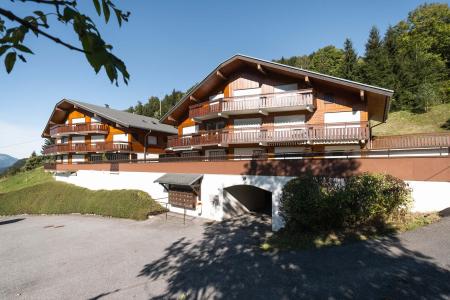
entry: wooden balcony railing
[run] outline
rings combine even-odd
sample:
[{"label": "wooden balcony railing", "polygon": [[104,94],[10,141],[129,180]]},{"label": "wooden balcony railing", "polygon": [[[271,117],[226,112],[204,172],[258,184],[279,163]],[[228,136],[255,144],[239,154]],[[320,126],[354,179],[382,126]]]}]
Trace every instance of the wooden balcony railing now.
[{"label": "wooden balcony railing", "polygon": [[286,126],[256,127],[242,128],[234,130],[204,131],[192,136],[187,136],[183,137],[173,136],[169,137],[168,142],[168,147],[190,147],[223,144],[223,145],[234,144],[259,143],[272,143],[295,142],[328,143],[351,142],[358,142],[362,140],[369,140],[370,136],[367,123],[319,124],[314,125],[308,124],[297,126]]},{"label": "wooden balcony railing", "polygon": [[402,135],[384,136],[374,137],[371,144],[371,149],[398,149],[417,148],[450,147],[450,133],[442,132],[444,133],[426,133],[408,134]]},{"label": "wooden balcony railing", "polygon": [[79,143],[55,144],[49,146],[44,149],[44,154],[70,153],[85,152],[104,152],[127,151],[132,151],[132,144],[128,142],[129,143],[121,142],[106,142],[102,143],[91,144]]},{"label": "wooden balcony railing", "polygon": [[308,108],[313,108],[313,92],[311,88],[307,90],[300,90],[277,93],[242,96],[226,98],[216,101],[196,104],[189,107],[189,118],[196,118],[219,113],[229,113],[241,111],[247,111],[251,112],[257,110],[269,110],[275,108],[301,107]]},{"label": "wooden balcony railing", "polygon": [[106,124],[96,123],[81,123],[79,124],[70,124],[72,125],[64,124],[56,125],[50,128],[50,135],[53,137],[61,135],[88,133],[102,133],[107,134],[110,127]]}]

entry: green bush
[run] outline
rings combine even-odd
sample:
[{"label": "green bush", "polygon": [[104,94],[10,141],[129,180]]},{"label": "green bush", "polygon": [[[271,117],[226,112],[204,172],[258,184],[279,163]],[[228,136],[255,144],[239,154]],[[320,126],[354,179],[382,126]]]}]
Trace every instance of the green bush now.
[{"label": "green bush", "polygon": [[382,223],[392,216],[406,212],[410,203],[410,190],[402,180],[389,175],[366,173],[344,179],[317,178],[310,174],[306,174],[287,183],[283,189],[280,204],[280,213],[285,221],[287,230],[298,230],[317,231],[347,227],[355,227],[360,225]]}]

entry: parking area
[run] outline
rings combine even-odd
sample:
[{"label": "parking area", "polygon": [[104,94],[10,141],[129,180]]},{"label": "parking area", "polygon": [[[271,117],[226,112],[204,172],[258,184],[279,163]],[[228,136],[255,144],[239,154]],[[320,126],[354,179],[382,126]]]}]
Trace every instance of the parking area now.
[{"label": "parking area", "polygon": [[0,218],[0,299],[156,299],[185,297],[189,299],[230,298],[357,298],[394,299],[399,297],[445,299],[450,297],[450,218],[445,218],[436,224],[394,237],[325,249],[290,252],[264,252],[258,248],[262,238],[270,232],[270,219],[250,215],[221,222],[211,222],[190,218],[184,226],[183,220],[171,215],[166,222],[164,214],[143,222],[90,216],[69,215],[65,216],[23,216]]}]

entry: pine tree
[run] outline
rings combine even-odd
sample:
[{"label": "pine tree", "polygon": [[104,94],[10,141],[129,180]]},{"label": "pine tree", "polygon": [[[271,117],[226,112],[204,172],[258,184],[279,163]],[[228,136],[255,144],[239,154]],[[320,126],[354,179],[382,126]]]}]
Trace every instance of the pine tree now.
[{"label": "pine tree", "polygon": [[344,43],[344,54],[342,62],[341,69],[339,76],[346,79],[353,80],[357,80],[357,74],[358,60],[356,52],[354,48],[353,47],[352,41],[348,38],[347,38]]},{"label": "pine tree", "polygon": [[387,88],[393,88],[389,84],[387,77],[391,78],[391,72],[388,58],[387,53],[384,48],[382,42],[378,29],[374,26],[371,30],[369,34],[369,38],[366,44],[365,51],[365,56],[363,60],[363,64],[361,70],[361,80],[365,83],[382,87]]}]

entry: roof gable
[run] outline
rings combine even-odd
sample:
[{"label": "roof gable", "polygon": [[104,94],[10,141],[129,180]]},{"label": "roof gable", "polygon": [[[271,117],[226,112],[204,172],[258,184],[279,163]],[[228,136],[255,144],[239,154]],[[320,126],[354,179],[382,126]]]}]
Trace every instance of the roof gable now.
[{"label": "roof gable", "polygon": [[165,124],[160,123],[157,119],[114,109],[74,100],[64,99],[55,105],[55,107],[50,117],[42,134],[42,137],[48,137],[49,133],[49,128],[52,122],[57,123],[67,116],[66,110],[70,108],[79,108],[92,113],[100,117],[125,127],[135,128],[158,131],[172,134],[176,134],[177,130],[175,127]]},{"label": "roof gable", "polygon": [[[165,123],[173,123],[170,119],[172,114],[180,110],[185,110],[189,106],[196,103],[190,99],[195,99],[197,94],[205,94],[209,87],[220,86],[221,81],[223,85],[223,78],[225,78],[240,68],[245,67],[261,68],[286,75],[287,76],[308,77],[315,80],[337,85],[356,90],[360,90],[375,94],[383,97],[386,101],[385,107],[389,108],[389,99],[394,94],[392,90],[365,84],[320,73],[269,61],[264,60],[248,56],[237,54],[218,65],[215,69],[211,72],[198,84],[193,88],[170,110],[159,120]],[[384,114],[384,119],[387,119],[387,109]]]}]

